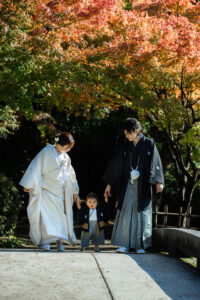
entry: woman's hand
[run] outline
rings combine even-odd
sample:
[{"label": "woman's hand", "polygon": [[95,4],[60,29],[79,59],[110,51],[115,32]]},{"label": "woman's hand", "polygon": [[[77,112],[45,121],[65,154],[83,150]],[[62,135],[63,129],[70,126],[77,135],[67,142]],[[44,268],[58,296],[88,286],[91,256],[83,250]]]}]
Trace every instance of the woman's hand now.
[{"label": "woman's hand", "polygon": [[74,194],[73,197],[74,195],[74,200],[76,203],[78,209],[81,209],[81,201],[78,194]]},{"label": "woman's hand", "polygon": [[30,190],[24,187],[24,190],[23,188],[24,192],[27,192],[28,194],[29,191]]},{"label": "woman's hand", "polygon": [[111,187],[112,186],[108,185],[107,186],[104,193],[105,202],[108,203],[108,197],[109,197],[113,196],[111,194]]},{"label": "woman's hand", "polygon": [[164,185],[163,184],[158,182],[156,185],[156,193],[161,193],[163,191]]}]

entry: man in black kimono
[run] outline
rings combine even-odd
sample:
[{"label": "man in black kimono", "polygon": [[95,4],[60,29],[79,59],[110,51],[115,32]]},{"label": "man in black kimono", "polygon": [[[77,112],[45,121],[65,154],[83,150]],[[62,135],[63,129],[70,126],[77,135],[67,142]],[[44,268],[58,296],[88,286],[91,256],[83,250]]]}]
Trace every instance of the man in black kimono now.
[{"label": "man in black kimono", "polygon": [[145,253],[145,249],[151,246],[152,228],[152,185],[155,185],[156,193],[162,192],[164,184],[164,180],[162,164],[156,146],[153,141],[145,137],[141,132],[141,126],[139,120],[132,118],[128,118],[124,125],[124,132],[127,140],[121,147],[117,153],[113,158],[104,175],[103,179],[107,184],[104,195],[107,202],[109,196],[111,196],[111,189],[112,187],[117,189],[119,193],[118,198],[119,202],[114,225],[111,242],[121,247],[117,251],[122,253],[126,252],[131,248],[135,248],[137,253]]}]

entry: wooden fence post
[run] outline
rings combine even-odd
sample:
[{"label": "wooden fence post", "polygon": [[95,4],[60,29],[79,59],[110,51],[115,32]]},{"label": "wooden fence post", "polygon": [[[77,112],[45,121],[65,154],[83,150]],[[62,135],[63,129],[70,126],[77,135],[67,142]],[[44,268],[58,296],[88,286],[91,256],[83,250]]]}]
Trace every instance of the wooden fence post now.
[{"label": "wooden fence post", "polygon": [[[200,215],[193,215],[192,212],[192,207],[190,206],[187,210],[187,211],[183,213],[183,207],[179,207],[179,212],[169,212],[168,207],[168,205],[164,205],[164,211],[159,211],[158,206],[159,205],[155,205],[155,208],[153,212],[152,211],[152,216],[155,228],[160,227],[164,227],[171,226],[167,224],[169,221],[168,216],[175,216],[176,218],[178,217],[177,227],[179,228],[184,227],[182,228],[187,228],[189,229],[191,225],[191,218],[199,218],[200,220]],[[163,224],[158,224],[158,220],[159,216],[159,215],[164,217],[162,219],[161,217],[162,223]],[[174,227],[174,223],[173,221],[173,225]]]},{"label": "wooden fence post", "polygon": [[155,228],[157,228],[158,220],[158,206],[156,203],[155,210],[155,214],[154,218]]},{"label": "wooden fence post", "polygon": [[192,211],[192,207],[189,207],[187,211],[186,225],[186,226],[189,230],[190,226],[190,220]]},{"label": "wooden fence post", "polygon": [[184,214],[183,218],[182,227],[185,228],[186,228],[186,224],[187,214],[187,210]]},{"label": "wooden fence post", "polygon": [[180,207],[179,210],[178,222],[178,226],[180,229],[182,222],[182,213],[183,207]]},{"label": "wooden fence post", "polygon": [[168,205],[164,205],[164,211],[165,215],[164,213],[163,223],[164,227],[167,227],[168,211]]}]

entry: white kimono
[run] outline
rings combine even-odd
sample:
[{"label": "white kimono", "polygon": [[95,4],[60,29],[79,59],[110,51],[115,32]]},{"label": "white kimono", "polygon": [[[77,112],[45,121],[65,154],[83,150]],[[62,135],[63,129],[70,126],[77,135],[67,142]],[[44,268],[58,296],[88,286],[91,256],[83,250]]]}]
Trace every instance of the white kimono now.
[{"label": "white kimono", "polygon": [[33,159],[20,182],[21,185],[29,190],[29,204],[27,208],[28,217],[30,224],[30,237],[35,245],[42,245],[53,242],[59,239],[65,240],[73,245],[77,242],[73,227],[73,212],[72,208],[73,204],[73,194],[79,194],[79,189],[74,170],[71,164],[70,157],[65,153],[61,162],[56,157],[55,148],[50,144],[49,144],[39,152],[37,156]]}]

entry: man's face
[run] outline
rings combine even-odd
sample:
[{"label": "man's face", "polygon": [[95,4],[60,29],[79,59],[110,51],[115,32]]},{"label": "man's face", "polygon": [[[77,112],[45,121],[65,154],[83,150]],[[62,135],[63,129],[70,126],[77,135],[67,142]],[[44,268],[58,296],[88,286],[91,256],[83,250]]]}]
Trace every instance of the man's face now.
[{"label": "man's face", "polygon": [[88,198],[86,202],[86,205],[91,209],[95,209],[97,206],[97,199],[93,198]]},{"label": "man's face", "polygon": [[135,141],[137,139],[139,131],[139,129],[137,129],[137,130],[129,132],[128,133],[125,129],[124,131],[125,137],[130,141]]}]

